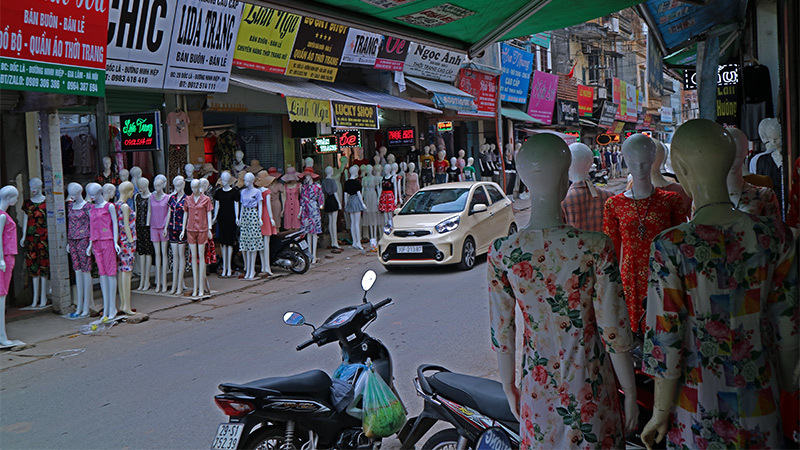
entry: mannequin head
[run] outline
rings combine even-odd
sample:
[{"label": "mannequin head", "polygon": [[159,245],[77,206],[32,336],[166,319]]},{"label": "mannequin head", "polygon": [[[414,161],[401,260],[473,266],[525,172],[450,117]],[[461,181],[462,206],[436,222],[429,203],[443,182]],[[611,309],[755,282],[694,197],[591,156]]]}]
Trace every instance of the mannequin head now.
[{"label": "mannequin head", "polygon": [[782,144],[781,129],[778,119],[774,118],[765,118],[759,123],[758,132],[761,140],[764,144],[768,151],[779,150]]},{"label": "mannequin head", "polygon": [[444,150],[440,150],[437,154],[437,158],[439,161],[443,161],[445,159],[446,153]]},{"label": "mannequin head", "polygon": [[743,181],[743,164],[748,151],[748,140],[744,132],[737,128],[730,127],[725,130],[733,137],[736,147],[736,154],[730,170],[727,177],[727,183],[730,189],[732,183],[740,185]]},{"label": "mannequin head", "polygon": [[473,157],[469,157],[467,160],[467,166],[473,166],[474,162],[474,158]]},{"label": "mannequin head", "polygon": [[569,184],[568,174],[571,161],[571,153],[565,142],[558,136],[547,133],[541,133],[533,136],[525,142],[517,157],[517,168],[520,178],[531,191],[531,216],[528,228],[538,229],[561,225],[561,202],[566,195]]},{"label": "mannequin head", "polygon": [[361,174],[362,178],[368,176],[370,176],[372,171],[372,166],[370,165],[363,165],[359,168],[361,169]]},{"label": "mannequin head", "polygon": [[83,187],[78,183],[73,182],[68,184],[67,190],[69,198],[73,201],[77,201],[80,197],[83,191]]},{"label": "mannequin head", "polygon": [[391,173],[391,165],[387,164],[383,166],[383,172],[384,176],[389,176]]},{"label": "mannequin head", "polygon": [[138,188],[140,192],[147,193],[149,192],[149,181],[148,179],[143,177],[139,177],[136,181],[136,185]]},{"label": "mannequin head", "polygon": [[403,173],[407,172],[408,169],[408,165],[405,163],[407,162],[403,162],[399,163],[399,170],[402,174]]},{"label": "mannequin head", "polygon": [[250,188],[252,188],[255,179],[255,175],[249,172],[244,175],[243,179],[245,187]]},{"label": "mannequin head", "polygon": [[153,185],[156,190],[161,192],[162,194],[166,189],[167,183],[167,179],[163,174],[159,174],[154,178]]},{"label": "mannequin head", "polygon": [[398,165],[396,162],[389,163],[390,167],[391,165],[391,172],[395,175],[398,171],[399,166]]},{"label": "mannequin head", "polygon": [[186,175],[185,179],[191,179],[195,170],[195,168],[193,164],[188,163],[184,166],[184,170]]},{"label": "mannequin head", "polygon": [[424,146],[423,148],[423,152],[425,155],[429,155],[430,153],[430,146]]},{"label": "mannequin head", "polygon": [[190,187],[193,194],[193,195],[198,196],[200,193],[201,184],[199,179],[191,180]]},{"label": "mannequin head", "polygon": [[572,183],[588,180],[589,172],[593,163],[593,154],[587,145],[580,143],[574,143],[569,145],[569,149],[571,154],[571,164],[569,170],[569,179]]},{"label": "mannequin head", "polygon": [[101,205],[105,203],[105,199],[103,196],[103,191],[102,186],[97,183],[91,182],[86,187],[86,192],[96,205]]},{"label": "mannequin head", "polygon": [[107,156],[105,157],[103,157],[102,161],[103,167],[105,171],[109,171],[111,170],[112,162],[111,158]]},{"label": "mannequin head", "polygon": [[409,173],[413,173],[415,170],[416,166],[414,162],[410,162],[408,165],[408,171]]},{"label": "mannequin head", "polygon": [[107,201],[112,201],[114,198],[116,194],[117,188],[113,184],[107,183],[102,186],[102,190],[104,198]]},{"label": "mannequin head", "polygon": [[135,182],[140,178],[142,177],[142,170],[139,166],[135,166],[130,169],[130,176],[132,181]]},{"label": "mannequin head", "polygon": [[231,175],[230,171],[226,170],[221,173],[220,178],[220,182],[223,187],[228,187],[230,184],[232,176]]},{"label": "mannequin head", "polygon": [[41,179],[35,177],[30,179],[29,184],[29,188],[31,197],[37,197],[43,193],[43,184]]},{"label": "mannequin head", "polygon": [[458,154],[458,158],[460,159],[464,159],[466,155],[466,153],[464,149],[459,149]]},{"label": "mannequin head", "polygon": [[350,178],[353,179],[357,178],[359,173],[359,168],[356,166],[351,166],[349,169]]},{"label": "mannequin head", "polygon": [[234,157],[237,164],[243,164],[243,160],[244,154],[242,151],[237,150],[234,154]]},{"label": "mannequin head", "polygon": [[123,181],[119,186],[120,198],[120,202],[125,202],[132,197],[134,192],[134,188],[133,184],[129,181]]},{"label": "mannequin head", "polygon": [[304,167],[307,168],[313,168],[314,162],[313,158],[309,157],[306,157],[304,161]]},{"label": "mannequin head", "polygon": [[334,173],[334,169],[330,166],[328,166],[325,168],[325,172],[326,178],[332,178]]},{"label": "mannequin head", "polygon": [[490,144],[490,148],[489,146],[491,152],[495,152],[496,150],[496,145],[494,144]]},{"label": "mannequin head", "polygon": [[373,176],[378,177],[382,176],[381,175],[382,168],[383,167],[378,164],[377,164],[373,166],[372,171]]},{"label": "mannequin head", "polygon": [[387,151],[388,151],[386,147],[385,146],[381,146],[378,150],[380,155],[383,157],[386,157]]},{"label": "mannequin head", "polygon": [[457,163],[457,158],[453,157],[452,157],[450,159],[450,166],[452,167],[456,167]]},{"label": "mannequin head", "polygon": [[123,168],[119,172],[119,177],[122,182],[130,180],[129,179],[129,172],[128,170]]},{"label": "mannequin head", "polygon": [[185,178],[179,175],[173,178],[173,187],[175,192],[181,194],[183,194],[185,187]]},{"label": "mannequin head", "polygon": [[0,188],[0,209],[4,210],[9,206],[14,206],[17,202],[19,197],[19,193],[16,187],[9,185]]},{"label": "mannequin head", "polygon": [[520,143],[516,143],[515,146],[515,153],[517,153],[521,150],[522,146],[522,144]]},{"label": "mannequin head", "polygon": [[[648,185],[652,184],[650,173],[655,157],[655,143],[648,136],[641,134],[634,134],[626,140],[621,151],[633,178],[634,186],[638,183],[643,183]],[[649,192],[642,192],[640,196],[649,195]]]},{"label": "mannequin head", "polygon": [[209,188],[210,184],[209,180],[207,178],[203,178],[199,180],[198,180],[200,184],[200,192],[204,192],[203,193],[207,192],[208,188]]},{"label": "mannequin head", "polygon": [[387,156],[386,154],[386,159],[389,164],[394,164],[396,161],[394,154],[388,154]]}]

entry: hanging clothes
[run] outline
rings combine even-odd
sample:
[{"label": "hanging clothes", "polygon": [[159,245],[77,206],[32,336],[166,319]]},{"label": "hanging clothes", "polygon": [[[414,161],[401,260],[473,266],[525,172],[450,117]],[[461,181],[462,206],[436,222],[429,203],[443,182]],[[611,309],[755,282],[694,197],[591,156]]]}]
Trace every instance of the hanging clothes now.
[{"label": "hanging clothes", "polygon": [[73,153],[73,165],[77,174],[87,174],[94,173],[97,169],[95,156],[97,148],[97,143],[94,137],[86,133],[82,133],[73,139],[72,145]]},{"label": "hanging clothes", "polygon": [[183,170],[188,161],[187,158],[187,145],[170,145],[169,148],[167,176],[169,181],[178,175],[184,175]]},{"label": "hanging clothes", "polygon": [[225,131],[218,137],[216,145],[216,156],[218,165],[220,171],[225,170],[233,171],[234,157],[235,151],[243,151],[237,135],[231,131]]},{"label": "hanging clothes", "polygon": [[121,140],[120,131],[117,127],[113,125],[109,125],[109,147],[114,149],[114,156],[117,172],[125,167],[124,155],[121,150]]},{"label": "hanging clothes", "polygon": [[27,273],[32,277],[49,277],[50,270],[47,219],[46,201],[35,203],[29,199],[23,202],[22,210],[27,216],[26,226],[25,253]]}]

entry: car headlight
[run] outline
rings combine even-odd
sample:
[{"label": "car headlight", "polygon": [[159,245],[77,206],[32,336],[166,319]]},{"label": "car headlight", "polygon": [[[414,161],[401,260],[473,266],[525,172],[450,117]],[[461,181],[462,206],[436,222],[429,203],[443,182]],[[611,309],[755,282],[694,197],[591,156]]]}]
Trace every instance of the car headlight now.
[{"label": "car headlight", "polygon": [[440,233],[446,233],[455,230],[459,226],[460,222],[460,216],[455,216],[441,222],[435,226],[436,231]]},{"label": "car headlight", "polygon": [[392,225],[388,224],[385,224],[383,228],[383,233],[384,231],[385,235],[389,235],[392,233],[393,229]]}]

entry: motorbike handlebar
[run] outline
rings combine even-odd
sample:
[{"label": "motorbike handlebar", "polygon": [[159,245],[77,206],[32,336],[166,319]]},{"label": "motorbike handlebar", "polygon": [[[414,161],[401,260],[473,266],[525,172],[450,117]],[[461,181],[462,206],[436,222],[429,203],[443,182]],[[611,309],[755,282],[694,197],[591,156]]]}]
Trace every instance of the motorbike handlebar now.
[{"label": "motorbike handlebar", "polygon": [[296,348],[297,351],[303,350],[305,348],[309,346],[315,342],[315,341],[313,338],[309,340],[298,345]]},{"label": "motorbike handlebar", "polygon": [[373,305],[376,310],[382,307],[387,305],[392,302],[392,298],[387,298]]}]

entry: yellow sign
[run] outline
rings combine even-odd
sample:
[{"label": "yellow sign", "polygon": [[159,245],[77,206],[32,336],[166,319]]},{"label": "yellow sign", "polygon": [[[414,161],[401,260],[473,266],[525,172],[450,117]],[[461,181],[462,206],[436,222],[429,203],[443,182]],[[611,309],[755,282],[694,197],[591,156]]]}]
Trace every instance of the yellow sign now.
[{"label": "yellow sign", "polygon": [[233,62],[236,66],[273,73],[284,74],[302,17],[298,15],[250,4],[245,4],[237,39]]},{"label": "yellow sign", "polygon": [[331,124],[330,105],[329,101],[293,97],[285,96],[290,121],[298,121]]},{"label": "yellow sign", "polygon": [[452,121],[446,121],[442,122],[438,122],[437,125],[437,130],[441,132],[448,131],[452,131],[453,125],[452,126]]},{"label": "yellow sign", "polygon": [[624,81],[620,81],[620,90],[621,94],[620,99],[620,114],[623,119],[627,118],[627,99],[626,95],[627,89],[627,83]]}]

